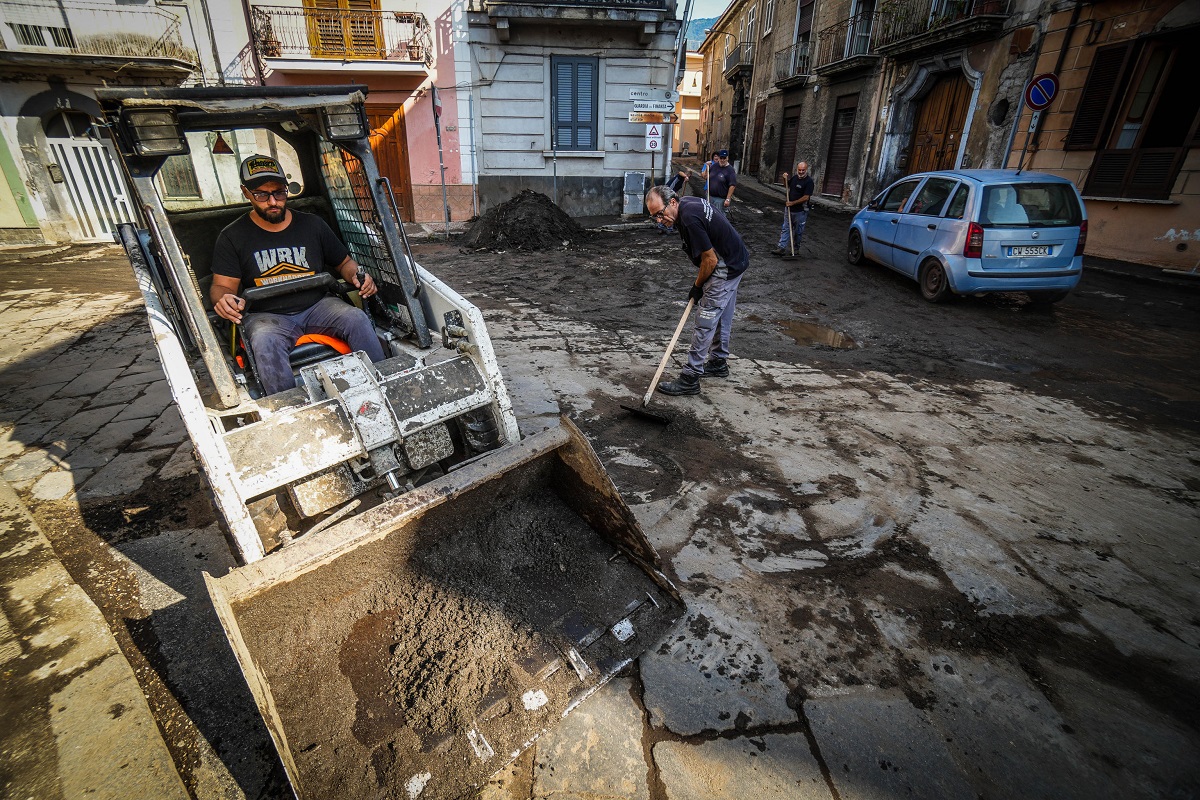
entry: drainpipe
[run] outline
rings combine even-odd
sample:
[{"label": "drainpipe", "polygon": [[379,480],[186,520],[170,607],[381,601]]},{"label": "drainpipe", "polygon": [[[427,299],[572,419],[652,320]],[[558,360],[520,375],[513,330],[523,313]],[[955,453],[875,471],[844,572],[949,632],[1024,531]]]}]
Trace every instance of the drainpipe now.
[{"label": "drainpipe", "polygon": [[[861,208],[866,180],[867,168],[870,164],[874,149],[879,138],[880,127],[883,121],[877,107],[873,128],[865,150],[865,156],[860,171],[859,183],[854,204]],[[894,61],[888,59],[885,67],[880,70],[879,81],[875,97],[887,99],[884,94],[884,86],[891,87],[891,79],[894,75]],[[888,103],[888,109],[889,123],[894,110],[894,104]]]},{"label": "drainpipe", "polygon": [[[1053,72],[1057,76],[1060,72],[1065,61],[1066,53],[1074,32],[1077,27],[1083,4],[1083,0],[1075,0],[1070,22],[1065,32],[1063,41],[1058,54]],[[1031,163],[1039,149],[1040,132],[1043,124],[1044,116],[1039,116],[1038,120],[1033,132],[1031,140],[1032,150],[1029,157]],[[1034,60],[1034,70],[1036,70],[1036,63],[1040,57],[1042,41],[1039,41],[1038,54]]]}]

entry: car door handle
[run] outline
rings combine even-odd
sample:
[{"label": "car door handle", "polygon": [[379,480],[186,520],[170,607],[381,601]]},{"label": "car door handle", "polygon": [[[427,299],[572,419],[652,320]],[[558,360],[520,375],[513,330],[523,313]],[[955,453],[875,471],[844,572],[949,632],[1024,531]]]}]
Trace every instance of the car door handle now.
[{"label": "car door handle", "polygon": [[890,220],[891,224],[898,224],[898,218],[893,218]]},{"label": "car door handle", "polygon": [[937,230],[937,225],[935,224],[928,224],[927,227],[930,230]]}]

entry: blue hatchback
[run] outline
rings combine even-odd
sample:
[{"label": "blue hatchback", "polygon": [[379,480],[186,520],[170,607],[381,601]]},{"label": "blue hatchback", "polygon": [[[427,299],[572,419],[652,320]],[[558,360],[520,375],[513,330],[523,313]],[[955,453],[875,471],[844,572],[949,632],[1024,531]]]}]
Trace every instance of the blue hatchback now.
[{"label": "blue hatchback", "polygon": [[924,298],[937,303],[954,294],[997,292],[1027,292],[1037,302],[1055,302],[1066,296],[1080,281],[1087,230],[1086,210],[1073,183],[1052,175],[1011,170],[960,170],[922,173],[903,178],[885,189],[854,217],[849,232],[847,258],[855,265],[870,259],[917,280]]}]

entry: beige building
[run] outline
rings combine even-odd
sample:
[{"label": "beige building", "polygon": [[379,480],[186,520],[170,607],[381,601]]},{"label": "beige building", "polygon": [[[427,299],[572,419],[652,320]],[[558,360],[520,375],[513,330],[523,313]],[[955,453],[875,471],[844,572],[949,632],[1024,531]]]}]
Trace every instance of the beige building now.
[{"label": "beige building", "polygon": [[1197,195],[1200,191],[1200,134],[1196,133],[1200,94],[1183,82],[1196,59],[1182,44],[1196,33],[1200,4],[1183,0],[1101,0],[1094,2],[1019,0],[734,0],[699,48],[704,61],[700,143],[705,151],[727,146],[740,171],[773,183],[798,160],[808,160],[820,199],[857,207],[903,174],[935,169],[1016,167],[1031,118],[1022,98],[1027,84],[1037,73],[1056,72],[1062,88],[1032,134],[1026,166],[1070,177],[1086,196],[1090,219],[1088,254],[1190,268],[1199,262],[1189,243],[1200,237]]},{"label": "beige building", "polygon": [[[1087,253],[1192,271],[1200,264],[1200,95],[1194,80],[1200,69],[1200,53],[1195,44],[1200,33],[1200,3],[1110,0],[1061,8],[1047,18],[1044,42],[1035,72],[1058,74],[1061,94],[1042,115],[1029,140],[1025,167],[1071,178],[1084,194],[1089,220]],[[1008,166],[1017,167],[1032,114],[1024,108]]]}]

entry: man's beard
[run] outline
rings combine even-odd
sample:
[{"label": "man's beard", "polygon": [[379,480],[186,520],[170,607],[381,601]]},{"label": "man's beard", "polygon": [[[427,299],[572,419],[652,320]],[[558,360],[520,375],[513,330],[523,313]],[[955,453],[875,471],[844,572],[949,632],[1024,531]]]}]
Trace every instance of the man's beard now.
[{"label": "man's beard", "polygon": [[282,222],[286,213],[286,207],[270,207],[263,209],[256,206],[254,210],[259,216],[269,223],[276,224]]}]

